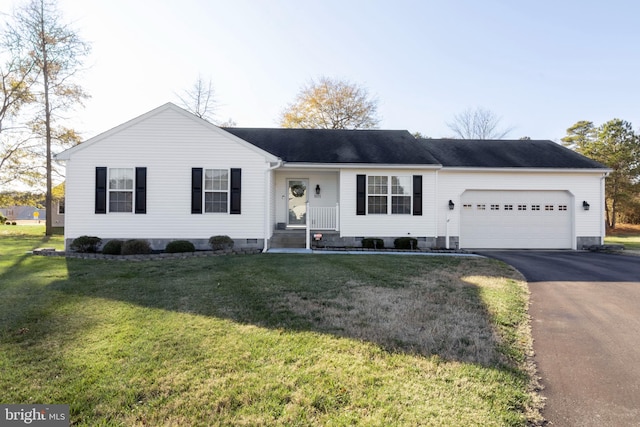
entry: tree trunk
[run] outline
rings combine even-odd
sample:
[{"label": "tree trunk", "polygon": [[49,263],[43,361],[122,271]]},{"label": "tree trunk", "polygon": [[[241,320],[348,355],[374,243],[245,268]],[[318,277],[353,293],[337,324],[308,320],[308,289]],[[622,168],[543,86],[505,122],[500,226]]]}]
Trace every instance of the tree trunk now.
[{"label": "tree trunk", "polygon": [[614,230],[615,230],[616,226],[616,218],[618,215],[617,209],[616,206],[616,201],[614,198],[613,201],[611,203],[611,229]]},{"label": "tree trunk", "polygon": [[53,228],[52,219],[53,215],[52,190],[52,164],[51,141],[51,111],[49,97],[49,75],[48,50],[45,27],[45,20],[44,5],[41,1],[40,25],[41,33],[41,39],[40,39],[42,54],[43,90],[45,109],[45,128],[46,150],[46,188],[45,207],[46,211],[45,232],[46,237],[53,235]]}]

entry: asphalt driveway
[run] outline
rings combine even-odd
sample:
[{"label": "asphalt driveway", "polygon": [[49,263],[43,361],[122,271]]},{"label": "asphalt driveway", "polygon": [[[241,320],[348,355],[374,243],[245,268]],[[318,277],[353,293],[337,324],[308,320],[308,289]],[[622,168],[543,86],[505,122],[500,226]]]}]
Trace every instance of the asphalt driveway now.
[{"label": "asphalt driveway", "polygon": [[518,269],[527,279],[531,293],[530,310],[535,356],[544,389],[542,393],[547,399],[543,415],[553,426],[640,426],[640,257],[599,253],[559,251],[486,251],[483,255],[502,260]]}]

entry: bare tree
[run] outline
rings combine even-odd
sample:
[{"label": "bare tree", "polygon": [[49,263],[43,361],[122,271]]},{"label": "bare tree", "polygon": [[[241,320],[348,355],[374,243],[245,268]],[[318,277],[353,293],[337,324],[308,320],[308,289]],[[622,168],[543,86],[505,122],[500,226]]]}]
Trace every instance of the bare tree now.
[{"label": "bare tree", "polygon": [[197,79],[190,89],[183,91],[182,95],[176,94],[185,109],[195,115],[207,121],[212,122],[215,115],[216,106],[215,93],[211,79],[205,82],[201,75]]},{"label": "bare tree", "polygon": [[[46,212],[52,212],[52,144],[70,145],[78,142],[77,134],[72,130],[55,125],[62,118],[59,113],[71,109],[82,102],[88,96],[79,85],[73,83],[73,78],[81,68],[83,58],[89,53],[90,48],[69,25],[63,23],[55,0],[31,0],[14,14],[13,25],[8,26],[4,42],[14,55],[21,58],[30,58],[33,71],[31,75],[34,83],[31,87],[36,103],[41,107],[32,122],[33,131],[44,137],[46,149]],[[46,215],[46,235],[52,235],[52,215]]]},{"label": "bare tree", "polygon": [[225,121],[220,123],[219,126],[222,127],[237,127],[237,123],[231,118],[229,118]]},{"label": "bare tree", "polygon": [[474,109],[470,108],[454,116],[453,122],[448,122],[447,125],[455,134],[459,139],[501,139],[506,137],[513,129],[513,127],[501,128],[500,123],[502,119],[490,110],[480,107]]},{"label": "bare tree", "polygon": [[336,129],[365,129],[376,128],[380,120],[377,115],[377,100],[370,97],[367,89],[356,84],[341,80],[321,77],[318,82],[312,81],[301,89],[294,102],[286,107],[280,118],[280,126],[288,128],[313,128]]}]

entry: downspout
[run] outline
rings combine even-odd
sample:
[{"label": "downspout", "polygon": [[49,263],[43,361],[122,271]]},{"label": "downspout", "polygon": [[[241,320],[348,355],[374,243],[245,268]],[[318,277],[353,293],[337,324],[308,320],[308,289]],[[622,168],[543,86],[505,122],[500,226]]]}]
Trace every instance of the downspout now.
[{"label": "downspout", "polygon": [[306,213],[307,213],[305,232],[306,230],[305,246],[306,250],[310,250],[310,229],[311,231],[310,225],[311,219],[310,221],[309,215],[310,203],[308,199],[307,198],[306,205]]},{"label": "downspout", "polygon": [[605,186],[605,180],[608,176],[610,172],[605,172],[601,178],[600,193],[600,201],[601,205],[600,216],[601,221],[600,222],[600,229],[601,227],[600,238],[601,242],[599,243],[602,245],[604,244],[604,240],[606,233],[606,229],[605,220],[603,216],[606,209]]},{"label": "downspout", "polygon": [[278,160],[274,166],[269,166],[267,170],[265,170],[265,187],[264,192],[266,199],[264,215],[264,225],[263,248],[262,253],[266,253],[268,250],[268,243],[270,227],[270,215],[272,204],[271,190],[272,182],[272,171],[281,167],[283,163],[283,160]]},{"label": "downspout", "polygon": [[439,221],[438,223],[439,213],[439,170],[435,170],[435,195],[434,199],[432,199],[436,201],[436,207],[434,210],[434,220],[435,240],[434,245],[438,246],[437,245],[437,240],[439,236]]}]

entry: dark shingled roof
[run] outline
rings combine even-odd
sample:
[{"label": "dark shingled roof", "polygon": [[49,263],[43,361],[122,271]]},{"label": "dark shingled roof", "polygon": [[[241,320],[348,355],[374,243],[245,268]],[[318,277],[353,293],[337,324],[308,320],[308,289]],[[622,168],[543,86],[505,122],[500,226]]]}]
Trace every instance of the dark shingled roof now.
[{"label": "dark shingled roof", "polygon": [[603,165],[549,140],[474,140],[452,139],[416,139],[406,130],[337,130],[315,129],[263,128],[222,128],[226,131],[288,162],[332,164],[356,163],[361,164],[441,165],[447,167],[520,168],[607,169]]},{"label": "dark shingled roof", "polygon": [[226,131],[288,162],[317,163],[351,163],[433,165],[441,164],[430,153],[427,148],[412,136],[407,130],[336,130],[314,129],[264,128],[222,128]]},{"label": "dark shingled roof", "polygon": [[451,139],[419,139],[444,167],[476,167],[499,168],[557,168],[580,169],[606,169],[607,167],[597,162],[549,140],[473,140]]}]

